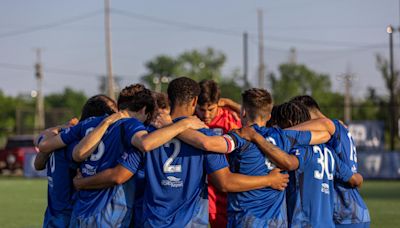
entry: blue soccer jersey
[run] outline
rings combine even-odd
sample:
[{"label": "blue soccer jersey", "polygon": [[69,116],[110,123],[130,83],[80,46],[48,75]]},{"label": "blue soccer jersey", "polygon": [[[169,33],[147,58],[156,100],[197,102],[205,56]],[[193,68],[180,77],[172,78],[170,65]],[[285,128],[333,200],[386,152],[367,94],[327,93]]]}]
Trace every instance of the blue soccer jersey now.
[{"label": "blue soccer jersey", "polygon": [[134,174],[134,178],[131,178],[134,188],[132,194],[134,197],[134,206],[133,217],[134,227],[141,227],[144,221],[143,218],[143,204],[145,188],[145,176],[143,164],[143,158],[144,154],[138,150],[133,148],[133,149],[126,151],[122,157],[118,161],[120,164]]},{"label": "blue soccer jersey", "polygon": [[[265,188],[244,192],[228,194],[228,227],[287,227],[287,212],[286,208],[285,195],[284,191],[275,190],[271,188]],[[275,166],[258,148],[255,144],[249,142],[239,137],[237,134],[233,133],[237,143],[236,150],[231,153],[229,161],[231,171],[237,173],[254,176],[267,175]],[[283,150],[289,152],[295,145],[308,145],[311,139],[311,133],[304,131],[296,131],[282,130],[278,128],[269,128],[253,125],[255,130],[269,141]]]},{"label": "blue soccer jersey", "polygon": [[74,142],[61,149],[52,152],[49,159],[46,164],[48,181],[48,204],[45,215],[43,227],[68,227],[70,222],[73,204],[74,201],[73,196],[75,192],[72,180],[76,174],[77,164],[72,161],[72,151],[77,142]]},{"label": "blue soccer jersey", "polygon": [[299,166],[297,170],[290,172],[290,181],[287,190],[287,203],[289,227],[325,227],[330,228],[335,227],[333,219],[334,179],[347,183],[353,174],[350,168],[340,161],[332,149],[325,145],[319,145],[299,147],[291,151],[299,159]]},{"label": "blue soccer jersey", "polygon": [[[334,220],[336,224],[343,224],[370,223],[370,217],[368,209],[361,196],[357,188],[352,188],[340,181],[335,181],[335,192],[336,190],[334,205]],[[353,173],[356,173],[358,168],[356,148],[350,133],[344,125],[338,120],[333,120],[335,127],[335,133],[327,144],[332,147],[342,162],[352,169]]]},{"label": "blue soccer jersey", "polygon": [[[225,155],[221,154],[207,152],[193,147],[176,138],[158,148],[144,154],[140,153],[132,153],[127,159],[125,167],[134,172],[138,171],[141,161],[144,165],[146,186],[144,195],[143,214],[144,227],[208,227],[208,204],[207,195],[206,174],[210,174],[228,166]],[[201,132],[207,135],[215,135],[210,129],[202,129]],[[153,127],[150,131],[157,130]],[[181,117],[173,121],[179,121]]]},{"label": "blue soccer jersey", "polygon": [[[82,190],[78,192],[78,197],[74,207],[73,213],[74,225],[77,226],[98,225],[112,223],[113,225],[129,223],[133,204],[132,186],[133,182],[128,180],[124,185],[120,185],[110,188],[95,190]],[[80,168],[83,177],[92,176],[106,169],[115,167],[118,163],[118,159],[122,156],[125,151],[131,149],[131,139],[134,134],[139,131],[146,130],[141,122],[133,118],[128,118],[117,121],[109,127],[103,136],[97,148],[90,157],[80,164]],[[79,132],[89,133],[93,128],[89,123],[81,126]],[[103,118],[96,118],[92,120],[100,123]],[[75,137],[76,133],[71,129],[71,137]],[[68,134],[62,140],[69,141]]]}]

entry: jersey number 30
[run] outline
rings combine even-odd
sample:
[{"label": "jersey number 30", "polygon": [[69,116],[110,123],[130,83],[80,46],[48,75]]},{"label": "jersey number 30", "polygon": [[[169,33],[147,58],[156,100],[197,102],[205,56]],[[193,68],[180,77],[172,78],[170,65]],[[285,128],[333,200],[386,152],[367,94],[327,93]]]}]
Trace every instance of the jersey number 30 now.
[{"label": "jersey number 30", "polygon": [[[321,180],[324,178],[324,174],[326,174],[328,179],[329,180],[333,180],[333,173],[335,162],[332,153],[329,149],[325,148],[323,149],[323,153],[319,146],[313,146],[313,152],[319,154],[319,158],[317,160],[318,164],[321,166],[321,170],[315,170],[314,173],[314,177]],[[331,161],[331,166],[329,166],[329,158]]]}]

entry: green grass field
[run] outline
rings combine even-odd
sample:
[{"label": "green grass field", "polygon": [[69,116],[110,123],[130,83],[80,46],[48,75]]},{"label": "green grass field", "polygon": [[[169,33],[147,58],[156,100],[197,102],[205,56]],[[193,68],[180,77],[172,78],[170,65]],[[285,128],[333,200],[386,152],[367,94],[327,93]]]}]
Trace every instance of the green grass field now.
[{"label": "green grass field", "polygon": [[[6,228],[21,227],[25,228],[32,227],[40,227],[42,223],[44,211],[46,206],[46,195],[47,183],[45,179],[4,178],[3,176],[0,180],[0,227],[8,227]],[[369,208],[372,219],[372,223],[371,227],[400,227],[400,181],[366,181],[361,192]]]}]

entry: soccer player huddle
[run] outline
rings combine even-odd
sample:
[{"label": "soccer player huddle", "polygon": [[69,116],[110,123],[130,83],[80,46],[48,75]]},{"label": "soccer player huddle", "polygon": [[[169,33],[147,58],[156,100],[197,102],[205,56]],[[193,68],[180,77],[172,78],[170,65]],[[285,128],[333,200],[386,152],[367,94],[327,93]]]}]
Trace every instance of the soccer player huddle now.
[{"label": "soccer player huddle", "polygon": [[199,83],[187,77],[178,77],[168,84],[168,96],[150,91],[139,83],[125,87],[119,94],[117,102],[103,95],[92,96],[83,107],[80,120],[71,120],[68,124],[47,129],[41,133],[37,140],[39,151],[35,160],[36,169],[47,168],[48,182],[48,205],[45,215],[43,227],[229,227],[369,227],[370,219],[368,210],[358,191],[364,179],[357,171],[357,158],[356,149],[350,134],[345,125],[338,120],[328,118],[322,114],[316,101],[311,96],[298,96],[285,103],[273,106],[271,94],[264,89],[251,88],[243,92],[241,105],[220,97],[219,85],[210,79]]}]

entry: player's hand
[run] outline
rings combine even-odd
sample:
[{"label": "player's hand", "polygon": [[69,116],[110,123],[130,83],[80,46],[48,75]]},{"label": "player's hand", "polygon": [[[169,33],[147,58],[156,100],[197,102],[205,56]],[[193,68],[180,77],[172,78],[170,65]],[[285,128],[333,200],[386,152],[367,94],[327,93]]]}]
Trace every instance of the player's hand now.
[{"label": "player's hand", "polygon": [[231,112],[231,114],[235,120],[235,121],[239,121],[240,123],[241,120],[239,114],[236,112]]},{"label": "player's hand", "polygon": [[289,175],[287,174],[282,174],[281,172],[282,170],[278,168],[276,168],[272,170],[267,176],[270,180],[270,187],[274,189],[282,191],[286,188],[289,181]]},{"label": "player's hand", "polygon": [[80,171],[79,170],[78,168],[76,176],[73,178],[73,183],[76,190],[80,190],[80,181],[83,177]]},{"label": "player's hand", "polygon": [[186,121],[188,128],[195,130],[204,128],[208,128],[209,127],[196,116],[191,116],[187,118],[182,121]]},{"label": "player's hand", "polygon": [[234,132],[240,136],[242,138],[246,139],[248,141],[253,141],[257,133],[254,129],[254,128],[250,126],[245,126],[247,127],[242,127],[242,128],[237,130],[233,130],[233,132]]},{"label": "player's hand", "polygon": [[67,122],[67,126],[69,127],[76,126],[74,125],[78,124],[79,121],[78,118],[74,117],[72,118]]},{"label": "player's hand", "polygon": [[169,113],[163,112],[159,112],[156,117],[152,122],[152,125],[156,127],[157,128],[161,128],[169,125],[173,123],[172,119]]}]

